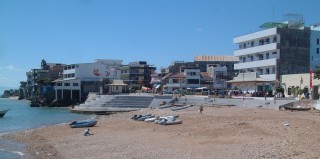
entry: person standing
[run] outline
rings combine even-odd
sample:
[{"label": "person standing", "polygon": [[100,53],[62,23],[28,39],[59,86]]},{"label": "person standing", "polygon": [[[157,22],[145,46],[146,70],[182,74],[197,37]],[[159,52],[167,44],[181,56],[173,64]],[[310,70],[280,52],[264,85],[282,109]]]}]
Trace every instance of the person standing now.
[{"label": "person standing", "polygon": [[201,105],[199,108],[199,113],[202,114],[203,110],[203,106]]}]

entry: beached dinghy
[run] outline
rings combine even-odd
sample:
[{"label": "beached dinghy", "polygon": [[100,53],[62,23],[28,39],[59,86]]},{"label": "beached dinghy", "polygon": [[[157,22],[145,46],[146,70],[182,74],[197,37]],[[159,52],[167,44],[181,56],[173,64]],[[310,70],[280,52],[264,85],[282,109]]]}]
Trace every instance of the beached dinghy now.
[{"label": "beached dinghy", "polygon": [[166,125],[171,125],[178,124],[182,124],[182,120],[178,120],[170,121],[172,120],[168,120],[162,123],[159,124]]},{"label": "beached dinghy", "polygon": [[71,128],[79,128],[88,127],[92,127],[96,125],[97,124],[97,120],[86,120],[84,121],[75,121],[70,124],[69,124]]},{"label": "beached dinghy", "polygon": [[6,109],[4,110],[0,110],[0,117],[2,117],[11,109]]},{"label": "beached dinghy", "polygon": [[162,105],[164,106],[159,106],[158,109],[163,109],[173,107],[173,105]]},{"label": "beached dinghy", "polygon": [[311,107],[303,107],[299,106],[295,107],[289,106],[284,106],[283,105],[284,109],[289,110],[303,111],[307,111],[311,110]]},{"label": "beached dinghy", "polygon": [[187,106],[179,107],[175,106],[170,108],[172,111],[183,110],[181,109],[186,109],[192,106],[193,105],[185,105]]}]

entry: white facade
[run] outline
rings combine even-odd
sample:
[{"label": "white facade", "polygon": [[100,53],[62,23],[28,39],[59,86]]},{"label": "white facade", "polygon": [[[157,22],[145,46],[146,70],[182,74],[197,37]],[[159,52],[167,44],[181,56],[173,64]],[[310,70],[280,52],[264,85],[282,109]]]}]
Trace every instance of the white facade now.
[{"label": "white facade", "polygon": [[279,34],[277,34],[277,28],[272,28],[237,37],[233,39],[234,43],[238,45],[240,48],[234,51],[234,56],[239,57],[239,63],[234,65],[234,69],[244,72],[257,72],[260,77],[270,80],[276,80],[276,73],[277,61],[280,57],[280,51],[278,47],[281,38]]},{"label": "white facade", "polygon": [[[84,63],[68,65],[65,66],[63,72],[62,79],[57,80],[56,83],[55,87],[56,93],[56,99],[64,99],[65,95],[64,96],[64,91],[68,91],[68,96],[72,99],[73,99],[77,96],[81,101],[83,91],[81,86],[82,82],[100,82],[104,80],[102,79],[120,79],[121,71],[120,73],[119,67],[122,63],[122,60],[107,60],[99,59],[92,63]],[[94,84],[90,84],[93,86],[91,86],[87,85],[85,89],[88,91],[91,90],[98,91],[102,92],[102,88],[99,89],[101,90],[95,90],[97,89],[93,87]],[[73,92],[77,92],[77,94],[73,94]],[[58,96],[58,91],[61,92]]]},{"label": "white facade", "polygon": [[121,71],[117,68],[117,64],[112,66],[112,65],[107,64],[102,61],[97,60],[97,61],[93,63],[89,63],[75,64],[66,66],[63,72],[63,78],[64,80],[77,79],[82,79],[99,80],[104,78],[113,79],[120,79]]},{"label": "white facade", "polygon": [[212,79],[213,83],[212,84],[212,89],[223,89],[227,88],[226,79],[224,79],[222,78],[227,76],[227,68],[226,66],[222,67],[220,65],[215,67],[213,66],[208,67],[207,71]]},{"label": "white facade", "polygon": [[196,88],[200,87],[200,69],[185,69],[184,71],[186,72],[184,72],[186,79],[186,87],[189,88]]},{"label": "white facade", "polygon": [[320,66],[320,23],[319,25],[313,26],[311,26],[310,44],[310,63],[312,67],[313,70],[316,70],[316,66]]}]

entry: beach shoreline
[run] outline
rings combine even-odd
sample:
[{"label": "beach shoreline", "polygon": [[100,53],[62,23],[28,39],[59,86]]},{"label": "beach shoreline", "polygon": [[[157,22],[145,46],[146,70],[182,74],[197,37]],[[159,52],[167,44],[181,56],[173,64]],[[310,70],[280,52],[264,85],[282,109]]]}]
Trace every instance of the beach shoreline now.
[{"label": "beach shoreline", "polygon": [[[177,111],[172,111],[169,109],[145,109],[138,111],[115,114],[104,116],[98,116],[98,124],[94,127],[90,128],[93,135],[87,136],[83,136],[83,132],[84,128],[70,128],[68,124],[57,125],[4,135],[1,137],[3,138],[19,142],[26,144],[27,154],[30,158],[104,158],[209,158],[307,158],[320,157],[320,153],[317,148],[320,146],[320,137],[318,133],[320,130],[320,113],[316,112],[296,112],[254,108],[222,107],[204,107],[203,115],[198,113],[198,105],[185,110]],[[167,126],[144,122],[135,121],[130,118],[135,114],[146,114],[151,113],[159,116],[166,115],[178,115],[183,122],[182,124]]]}]

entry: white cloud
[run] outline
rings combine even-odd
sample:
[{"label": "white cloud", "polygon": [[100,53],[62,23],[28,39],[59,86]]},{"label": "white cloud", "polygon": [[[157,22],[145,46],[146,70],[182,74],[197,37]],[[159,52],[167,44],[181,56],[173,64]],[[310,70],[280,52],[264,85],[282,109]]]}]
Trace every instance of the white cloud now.
[{"label": "white cloud", "polygon": [[7,65],[9,66],[4,67],[9,70],[18,72],[22,72],[22,69],[18,69],[16,68],[12,65]]}]

